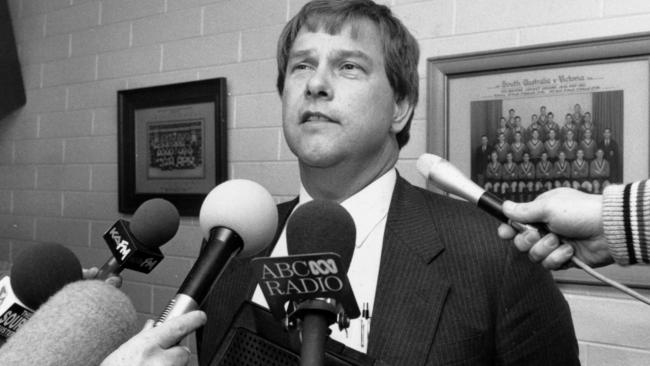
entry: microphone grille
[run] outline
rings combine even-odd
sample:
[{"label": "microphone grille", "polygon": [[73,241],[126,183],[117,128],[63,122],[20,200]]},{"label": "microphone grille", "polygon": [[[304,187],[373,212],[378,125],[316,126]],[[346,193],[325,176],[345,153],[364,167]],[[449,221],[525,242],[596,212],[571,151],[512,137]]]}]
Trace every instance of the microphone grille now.
[{"label": "microphone grille", "polygon": [[288,219],[286,232],[288,253],[291,255],[333,252],[340,255],[342,264],[347,271],[355,249],[356,229],[353,219],[346,209],[334,202],[325,200],[314,200],[299,206]]},{"label": "microphone grille", "polygon": [[71,250],[60,244],[54,243],[40,243],[22,250],[15,259],[11,270],[10,281],[12,289],[20,301],[33,310],[37,309],[51,296],[67,284],[82,279],[82,269],[79,260]]}]

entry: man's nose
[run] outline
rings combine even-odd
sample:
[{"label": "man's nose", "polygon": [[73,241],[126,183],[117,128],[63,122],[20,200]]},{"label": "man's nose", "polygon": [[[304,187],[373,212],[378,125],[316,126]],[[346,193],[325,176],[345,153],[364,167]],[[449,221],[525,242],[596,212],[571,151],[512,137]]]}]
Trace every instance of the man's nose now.
[{"label": "man's nose", "polygon": [[327,70],[323,68],[317,68],[313,74],[312,74],[307,83],[305,93],[307,97],[312,98],[322,98],[331,99],[333,95],[332,85],[331,81],[331,76]]}]

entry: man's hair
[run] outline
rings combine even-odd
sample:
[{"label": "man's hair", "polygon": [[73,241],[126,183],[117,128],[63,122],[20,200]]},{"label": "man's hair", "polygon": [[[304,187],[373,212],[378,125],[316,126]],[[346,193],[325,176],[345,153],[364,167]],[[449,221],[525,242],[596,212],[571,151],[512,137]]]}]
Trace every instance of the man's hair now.
[{"label": "man's hair", "polygon": [[[280,96],[283,92],[287,65],[290,51],[299,31],[304,27],[311,32],[322,30],[332,35],[340,33],[343,27],[348,25],[352,26],[352,35],[356,33],[356,23],[361,20],[368,20],[376,25],[381,37],[386,74],[395,96],[396,102],[407,101],[413,106],[417,105],[419,79],[417,67],[419,58],[419,47],[416,40],[400,20],[393,16],[389,8],[383,5],[377,4],[370,0],[313,0],[304,5],[302,9],[286,24],[278,40],[277,53],[278,76],[276,85]],[[409,141],[409,132],[413,113],[412,111],[403,129],[396,136],[399,147],[403,147]]]}]

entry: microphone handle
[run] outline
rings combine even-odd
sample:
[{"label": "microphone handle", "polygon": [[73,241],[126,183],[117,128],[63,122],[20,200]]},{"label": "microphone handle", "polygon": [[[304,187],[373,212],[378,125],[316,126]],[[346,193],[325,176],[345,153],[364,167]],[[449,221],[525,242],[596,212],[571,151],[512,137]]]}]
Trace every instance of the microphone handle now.
[{"label": "microphone handle", "polygon": [[300,355],[300,366],[324,366],[324,361],[325,345],[329,330],[327,315],[319,311],[310,311],[305,313],[302,322],[302,332],[301,330],[302,341]]},{"label": "microphone handle", "polygon": [[99,270],[96,279],[104,280],[108,278],[112,275],[119,275],[123,269],[120,264],[115,257],[111,257]]},{"label": "microphone handle", "polygon": [[215,227],[210,230],[210,236],[205,244],[203,252],[200,255],[179,289],[176,296],[170,301],[154,326],[160,325],[168,319],[178,316],[193,310],[197,309],[204,299],[214,282],[219,276],[230,260],[240,252],[243,246],[243,242],[240,236],[230,229],[223,227]]}]

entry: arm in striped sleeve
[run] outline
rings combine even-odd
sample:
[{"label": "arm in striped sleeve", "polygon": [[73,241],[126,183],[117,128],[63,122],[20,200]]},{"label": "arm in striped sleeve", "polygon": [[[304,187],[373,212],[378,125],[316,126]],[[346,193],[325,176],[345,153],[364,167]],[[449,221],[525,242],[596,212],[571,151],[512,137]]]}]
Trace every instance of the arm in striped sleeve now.
[{"label": "arm in striped sleeve", "polygon": [[621,265],[628,265],[640,263],[650,263],[649,249],[650,245],[650,181],[645,180],[624,185],[610,185],[603,191],[603,209],[602,216],[605,235],[607,239],[610,253],[616,262]]}]

